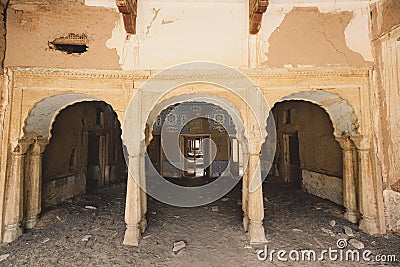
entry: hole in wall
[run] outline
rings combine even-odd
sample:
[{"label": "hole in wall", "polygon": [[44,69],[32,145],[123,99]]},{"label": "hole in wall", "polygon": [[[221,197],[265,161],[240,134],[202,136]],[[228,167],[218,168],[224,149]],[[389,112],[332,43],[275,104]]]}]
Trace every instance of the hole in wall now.
[{"label": "hole in wall", "polygon": [[51,42],[49,42],[49,47],[52,49],[58,50],[64,52],[68,54],[81,54],[85,52],[87,52],[88,48],[87,43],[88,45],[88,39],[86,34],[79,34],[69,33],[68,35],[61,37],[57,38]]}]

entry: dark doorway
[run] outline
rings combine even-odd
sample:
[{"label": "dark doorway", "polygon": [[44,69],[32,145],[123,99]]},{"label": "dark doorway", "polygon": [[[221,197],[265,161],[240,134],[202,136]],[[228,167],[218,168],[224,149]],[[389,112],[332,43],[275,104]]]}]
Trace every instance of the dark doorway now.
[{"label": "dark doorway", "polygon": [[87,169],[86,186],[86,190],[88,193],[92,192],[100,186],[101,177],[100,158],[100,138],[97,134],[88,133],[88,139],[87,162]]},{"label": "dark doorway", "polygon": [[298,131],[294,133],[288,133],[284,134],[283,138],[284,142],[285,159],[285,163],[287,171],[287,181],[295,185],[301,185],[300,161],[299,144]]},{"label": "dark doorway", "polygon": [[211,138],[208,136],[183,136],[184,147],[183,148],[184,155],[187,161],[187,163],[185,167],[184,176],[189,177],[209,177],[209,164],[206,164],[208,156],[209,151],[208,147],[209,143],[206,138]]}]

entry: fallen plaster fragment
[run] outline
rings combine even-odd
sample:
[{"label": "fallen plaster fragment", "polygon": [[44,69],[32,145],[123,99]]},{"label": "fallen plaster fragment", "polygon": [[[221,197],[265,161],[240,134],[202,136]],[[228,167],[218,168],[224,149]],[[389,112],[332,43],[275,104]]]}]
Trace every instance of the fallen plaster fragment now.
[{"label": "fallen plaster fragment", "polygon": [[174,242],[173,249],[172,251],[176,254],[177,254],[183,249],[186,247],[186,243],[183,241],[177,241],[179,242]]}]

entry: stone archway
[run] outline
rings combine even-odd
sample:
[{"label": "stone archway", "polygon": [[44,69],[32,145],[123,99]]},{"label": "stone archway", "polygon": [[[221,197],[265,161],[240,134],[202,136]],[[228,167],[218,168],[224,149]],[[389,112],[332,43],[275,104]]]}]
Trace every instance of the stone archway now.
[{"label": "stone archway", "polygon": [[374,189],[374,185],[371,161],[370,138],[364,132],[353,107],[349,104],[347,100],[337,94],[321,90],[314,91],[306,91],[294,93],[284,97],[275,103],[280,103],[284,101],[303,101],[315,104],[322,108],[328,115],[332,123],[334,137],[340,145],[343,155],[343,204],[346,210],[344,217],[354,223],[359,223],[359,227],[364,231],[371,234],[383,233],[385,227],[380,224],[379,214],[377,208],[377,202],[380,194]]},{"label": "stone archway", "polygon": [[11,155],[11,171],[6,183],[5,212],[3,223],[4,223],[4,229],[3,242],[10,242],[14,240],[22,234],[22,228],[32,229],[36,224],[39,215],[41,211],[42,163],[43,152],[48,144],[51,137],[51,129],[56,118],[62,111],[68,107],[78,103],[89,102],[106,102],[96,97],[83,94],[61,94],[42,99],[36,103],[30,111],[25,123],[23,130],[23,136],[13,148]]},{"label": "stone archway", "polygon": [[235,70],[219,65],[207,63],[195,63],[199,65],[194,68],[190,64],[173,68],[156,75],[141,87],[134,96],[127,111],[124,126],[124,139],[129,160],[129,174],[125,217],[127,228],[125,235],[124,244],[138,246],[141,234],[145,230],[146,224],[145,214],[147,210],[145,186],[145,151],[149,136],[149,121],[153,121],[164,105],[199,98],[206,102],[216,103],[232,110],[232,106],[236,109],[243,126],[243,138],[247,140],[249,149],[247,169],[243,179],[243,208],[244,216],[243,223],[245,230],[249,232],[250,241],[252,244],[265,242],[265,232],[262,224],[264,216],[262,188],[261,189],[260,155],[261,145],[267,133],[266,125],[269,109],[262,93],[248,78]]}]

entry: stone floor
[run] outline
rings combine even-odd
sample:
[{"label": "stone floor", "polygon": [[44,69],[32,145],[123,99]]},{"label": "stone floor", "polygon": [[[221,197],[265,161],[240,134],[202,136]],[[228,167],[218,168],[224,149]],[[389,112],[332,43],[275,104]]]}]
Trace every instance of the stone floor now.
[{"label": "stone floor", "polygon": [[[237,203],[240,198],[240,186],[236,188],[223,199],[204,207],[192,208],[179,208],[166,205],[150,199],[148,218],[149,226],[139,247],[122,246],[124,231],[124,184],[101,190],[97,193],[73,200],[44,212],[37,228],[28,232],[11,244],[0,245],[0,265],[5,266],[186,266],[317,266],[360,266],[359,262],[331,261],[327,255],[325,260],[317,263],[289,261],[280,263],[275,255],[274,261],[258,261],[256,248],[248,246],[246,236],[241,227],[241,208]],[[263,188],[267,197],[265,204],[266,213],[265,224],[268,250],[296,250],[313,249],[318,253],[330,247],[337,249],[337,240],[343,236],[343,226],[351,227],[357,240],[361,241],[374,254],[396,255],[400,261],[400,238],[393,234],[377,237],[372,237],[358,231],[356,227],[342,218],[340,207],[328,201],[307,194],[286,185],[266,182]],[[173,242],[184,240],[187,246],[176,255],[172,252]],[[362,261],[361,265],[388,266],[399,266],[400,262],[382,264]],[[88,205],[97,207],[97,210],[84,208]],[[337,223],[334,227],[329,223],[333,220]],[[347,249],[355,249],[350,244]]]}]

